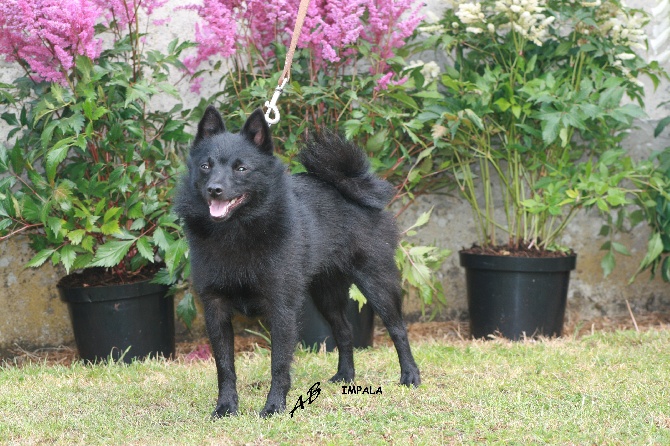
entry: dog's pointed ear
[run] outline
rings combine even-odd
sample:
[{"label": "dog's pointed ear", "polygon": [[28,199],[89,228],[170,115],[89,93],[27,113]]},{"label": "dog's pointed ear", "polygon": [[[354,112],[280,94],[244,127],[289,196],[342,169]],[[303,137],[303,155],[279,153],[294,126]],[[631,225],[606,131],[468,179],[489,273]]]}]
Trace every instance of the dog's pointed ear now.
[{"label": "dog's pointed ear", "polygon": [[206,109],[203,116],[198,125],[197,133],[194,141],[197,142],[204,138],[213,136],[222,133],[226,131],[225,125],[221,116],[214,106],[209,105]]},{"label": "dog's pointed ear", "polygon": [[264,115],[261,109],[256,109],[249,117],[245,123],[243,128],[241,134],[260,149],[263,152],[270,154],[273,152],[273,145],[268,124],[267,123]]}]

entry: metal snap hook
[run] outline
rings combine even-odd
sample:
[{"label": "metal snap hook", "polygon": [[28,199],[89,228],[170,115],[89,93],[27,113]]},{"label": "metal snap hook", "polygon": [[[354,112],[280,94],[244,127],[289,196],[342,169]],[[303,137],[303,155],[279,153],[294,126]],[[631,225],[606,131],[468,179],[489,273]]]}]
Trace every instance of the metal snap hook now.
[{"label": "metal snap hook", "polygon": [[268,101],[265,102],[265,107],[267,107],[267,110],[265,114],[265,118],[269,126],[278,123],[280,119],[280,114],[277,106],[272,104]]},{"label": "metal snap hook", "polygon": [[285,86],[288,82],[288,77],[285,77],[281,85],[275,88],[275,91],[270,101],[265,101],[265,106],[267,109],[265,116],[266,121],[270,127],[270,125],[278,123],[280,119],[280,113],[276,104]]}]

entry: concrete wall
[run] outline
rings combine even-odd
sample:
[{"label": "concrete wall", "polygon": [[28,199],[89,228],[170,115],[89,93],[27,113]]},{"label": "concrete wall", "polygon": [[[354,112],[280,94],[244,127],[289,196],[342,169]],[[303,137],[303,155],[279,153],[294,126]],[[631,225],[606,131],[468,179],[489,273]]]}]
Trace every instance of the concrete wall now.
[{"label": "concrete wall", "polygon": [[[619,264],[613,275],[604,280],[600,267],[601,253],[599,249],[604,240],[597,237],[602,222],[596,214],[583,213],[577,217],[567,232],[564,243],[573,247],[578,253],[577,269],[572,276],[568,308],[569,318],[582,319],[605,315],[615,317],[627,314],[626,300],[636,313],[670,310],[670,286],[658,280],[648,281],[646,276],[641,276],[632,286],[627,283],[645,252],[648,232],[645,228],[639,228],[631,234],[619,236],[627,246],[631,246],[632,257],[618,259]],[[47,264],[36,270],[22,268],[31,256],[25,238],[18,238],[0,243],[0,352],[15,345],[30,347],[71,343],[73,339],[66,307],[59,299],[55,287],[57,280],[64,272]],[[439,273],[450,304],[441,317],[463,317],[466,310],[463,272],[458,264],[457,250],[472,244],[475,234],[469,207],[456,197],[440,195],[423,196],[399,218],[399,226],[408,227],[420,213],[434,206],[433,218],[417,237],[420,242],[435,244],[455,251]],[[650,152],[670,145],[668,138],[653,139],[653,130],[657,122],[670,113],[668,106],[658,106],[670,98],[670,86],[666,81],[657,91],[647,88],[647,112],[650,118],[638,121],[638,127],[626,141],[626,146],[638,157],[647,156]],[[175,37],[186,39],[193,36],[182,31],[193,29],[194,15],[186,11],[171,12],[172,21],[151,33],[149,45],[163,47]],[[658,9],[647,31],[652,38],[660,36],[670,24],[667,10],[662,13]],[[656,46],[650,50],[649,58],[667,57],[668,42],[655,42]],[[13,67],[0,61],[0,83],[12,80],[15,72]],[[658,5],[654,0],[628,1],[631,6],[640,7],[650,11]],[[405,312],[416,313],[420,308],[417,302],[409,301],[405,303]],[[184,85],[186,107],[194,105],[200,98],[187,93]],[[427,10],[438,11],[442,2],[435,0],[428,2]],[[198,317],[195,332],[202,334],[202,317]],[[214,91],[205,86],[202,94],[209,95]],[[5,141],[4,130],[0,126],[0,141]],[[174,5],[183,4],[176,0],[171,0]]]}]

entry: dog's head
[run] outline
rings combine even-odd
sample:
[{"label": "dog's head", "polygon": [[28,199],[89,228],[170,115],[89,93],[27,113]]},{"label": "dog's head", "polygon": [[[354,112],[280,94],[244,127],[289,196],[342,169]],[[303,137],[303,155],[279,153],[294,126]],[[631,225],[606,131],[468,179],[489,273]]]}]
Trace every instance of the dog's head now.
[{"label": "dog's head", "polygon": [[[283,171],[278,159],[273,156],[273,146],[268,126],[260,109],[255,110],[249,117],[239,133],[228,132],[221,116],[214,107],[208,106],[198,126],[197,133],[189,157],[189,174],[188,179],[192,195],[181,199],[200,200],[200,210],[205,203],[210,217],[213,221],[225,221],[236,215],[243,216],[253,211],[254,206],[258,206],[268,194],[278,173]],[[197,191],[196,198],[192,196],[194,191]]]}]

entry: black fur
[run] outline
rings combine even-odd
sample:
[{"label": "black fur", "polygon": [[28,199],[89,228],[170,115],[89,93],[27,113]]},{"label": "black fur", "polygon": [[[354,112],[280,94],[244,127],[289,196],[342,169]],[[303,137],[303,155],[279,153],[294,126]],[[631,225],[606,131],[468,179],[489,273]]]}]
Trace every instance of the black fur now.
[{"label": "black fur", "polygon": [[231,318],[234,310],[250,315],[263,314],[268,318],[272,340],[271,385],[262,417],[284,410],[290,385],[290,368],[297,339],[298,315],[304,298],[311,298],[332,328],[339,354],[338,370],[331,381],[353,381],[354,371],[351,327],[344,315],[350,284],[355,283],[385,324],[395,345],[400,363],[402,385],[420,385],[420,375],[411,352],[401,314],[401,287],[393,257],[398,237],[393,218],[383,209],[392,195],[392,186],[370,173],[366,155],[355,146],[330,133],[317,135],[307,143],[299,157],[309,173],[296,175],[287,175],[285,166],[274,156],[269,128],[260,109],[251,114],[239,135],[227,132],[220,114],[210,105],[201,121],[188,161],[189,170],[178,191],[176,211],[183,221],[190,247],[192,285],[203,302],[207,328],[216,362],[219,392],[214,416],[236,414],[238,407]]}]

